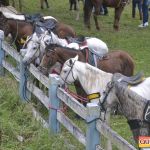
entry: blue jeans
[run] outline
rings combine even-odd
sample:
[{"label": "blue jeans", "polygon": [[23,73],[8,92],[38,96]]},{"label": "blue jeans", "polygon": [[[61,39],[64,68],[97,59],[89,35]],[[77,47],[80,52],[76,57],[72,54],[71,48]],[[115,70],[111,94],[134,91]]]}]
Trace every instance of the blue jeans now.
[{"label": "blue jeans", "polygon": [[146,22],[148,22],[148,0],[143,0],[142,8],[143,16],[143,24]]}]

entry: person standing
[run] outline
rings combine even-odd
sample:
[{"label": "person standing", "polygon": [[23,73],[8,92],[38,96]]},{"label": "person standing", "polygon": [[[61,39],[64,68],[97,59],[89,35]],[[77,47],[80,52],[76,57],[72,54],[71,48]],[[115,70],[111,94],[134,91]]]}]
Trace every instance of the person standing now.
[{"label": "person standing", "polygon": [[141,24],[137,27],[144,28],[148,26],[148,16],[149,18],[148,9],[148,0],[143,0],[142,5],[142,6],[143,20],[141,21],[143,21],[142,24]]},{"label": "person standing", "polygon": [[136,10],[136,4],[138,7],[139,12],[140,20],[142,20],[142,1],[140,0],[132,0],[132,18],[135,18]]}]

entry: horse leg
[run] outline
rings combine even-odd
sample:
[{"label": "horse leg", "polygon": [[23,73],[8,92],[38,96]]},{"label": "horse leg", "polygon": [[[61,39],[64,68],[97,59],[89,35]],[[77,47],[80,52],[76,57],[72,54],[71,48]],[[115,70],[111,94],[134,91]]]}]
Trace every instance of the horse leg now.
[{"label": "horse leg", "polygon": [[121,14],[124,8],[125,7],[119,6],[121,7],[115,8],[115,12],[114,23],[114,28],[117,32],[119,29],[119,22]]},{"label": "horse leg", "polygon": [[72,9],[72,0],[69,0],[70,8],[71,11]]},{"label": "horse leg", "polygon": [[80,14],[79,9],[79,2],[80,1],[76,0],[76,5],[77,9],[76,7],[77,13],[76,20],[79,20],[79,12]]},{"label": "horse leg", "polygon": [[45,0],[46,7],[49,8],[49,5],[47,0]]},{"label": "horse leg", "polygon": [[92,4],[92,6],[88,5],[88,2],[87,4],[85,0],[84,7],[84,22],[85,28],[86,26],[89,30],[90,28],[90,17],[92,12],[93,6]]},{"label": "horse leg", "polygon": [[99,13],[98,9],[97,11],[96,9],[93,15],[95,23],[96,29],[99,30],[100,30],[100,29],[97,17]]},{"label": "horse leg", "polygon": [[41,8],[41,9],[45,8],[43,6],[43,2],[45,1],[41,0],[40,0]]},{"label": "horse leg", "polygon": [[15,0],[12,0],[12,6],[15,7]]},{"label": "horse leg", "polygon": [[78,1],[74,0],[74,10],[77,10],[77,2]]}]

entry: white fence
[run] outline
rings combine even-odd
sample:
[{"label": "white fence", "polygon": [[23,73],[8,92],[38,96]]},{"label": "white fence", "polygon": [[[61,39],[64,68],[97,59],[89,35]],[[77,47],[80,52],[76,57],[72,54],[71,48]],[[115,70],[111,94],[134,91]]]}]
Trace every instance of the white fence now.
[{"label": "white fence", "polygon": [[[136,148],[131,145],[108,126],[103,122],[99,118],[99,105],[91,105],[89,102],[86,107],[85,107],[63,89],[59,87],[60,83],[60,79],[58,75],[50,75],[49,78],[40,73],[38,69],[32,64],[27,68],[22,62],[20,54],[6,42],[4,40],[3,32],[0,32],[0,76],[4,76],[5,69],[9,71],[16,79],[19,83],[20,86],[19,91],[22,100],[30,99],[30,93],[34,94],[37,98],[49,111],[49,123],[43,120],[39,115],[33,107],[34,115],[42,122],[45,127],[50,128],[51,133],[57,134],[56,133],[60,132],[60,124],[67,128],[68,131],[76,137],[78,141],[85,145],[86,150],[96,150],[100,149],[100,135],[102,134],[112,142],[118,149],[123,150],[136,150]],[[78,127],[60,110],[60,105],[62,101],[69,107],[77,114],[84,119],[87,125],[86,134]],[[46,96],[42,90],[37,87],[31,82],[26,80],[26,75],[28,72],[41,82],[43,85],[49,89],[49,96]],[[18,70],[12,65],[6,61],[5,56],[6,52],[16,60],[20,65],[20,69]]]}]

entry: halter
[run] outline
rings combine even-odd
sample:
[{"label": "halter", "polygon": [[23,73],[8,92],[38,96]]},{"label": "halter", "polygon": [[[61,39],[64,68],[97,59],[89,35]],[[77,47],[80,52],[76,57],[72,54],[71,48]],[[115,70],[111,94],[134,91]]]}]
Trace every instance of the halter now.
[{"label": "halter", "polygon": [[38,49],[34,52],[33,56],[27,61],[31,62],[36,54],[40,49],[40,44],[39,42],[34,42],[36,41],[32,40],[32,35],[31,38],[29,38],[25,44],[27,45],[31,40],[33,43],[38,43],[39,45],[37,48]]},{"label": "halter", "polygon": [[114,82],[111,81],[107,83],[106,87],[107,91],[106,89],[103,93],[103,96],[102,103],[99,99],[99,103],[101,108],[100,108],[102,112],[106,112],[107,107],[105,110],[104,104],[106,101],[107,97],[114,85]]},{"label": "halter", "polygon": [[[48,74],[48,69],[49,69],[51,64],[50,62],[49,64],[50,60],[49,58],[48,64],[47,67],[41,66],[40,64],[39,69],[47,72]],[[51,49],[47,50],[51,52],[56,51],[52,49]],[[46,57],[50,57],[46,55],[48,54],[46,53],[45,53]],[[52,59],[51,59],[52,62],[54,60]],[[44,59],[43,57],[42,60]],[[42,61],[41,60],[41,62],[42,62]]]},{"label": "halter", "polygon": [[72,70],[74,65],[76,61],[75,60],[71,66],[70,65],[66,65],[70,67],[70,69],[65,79],[61,79],[65,82],[63,83],[68,83],[66,81],[71,71],[72,75],[73,78],[75,83],[76,79],[74,78],[73,71]]},{"label": "halter", "polygon": [[[45,36],[47,35],[50,35],[51,36],[50,40],[51,38],[50,43],[54,43],[53,40],[51,32],[51,31],[48,30],[48,32],[50,34],[46,34],[48,33],[46,32],[45,33],[41,38],[41,40],[45,41],[44,40]],[[49,45],[45,42],[44,42],[47,47]]]}]

